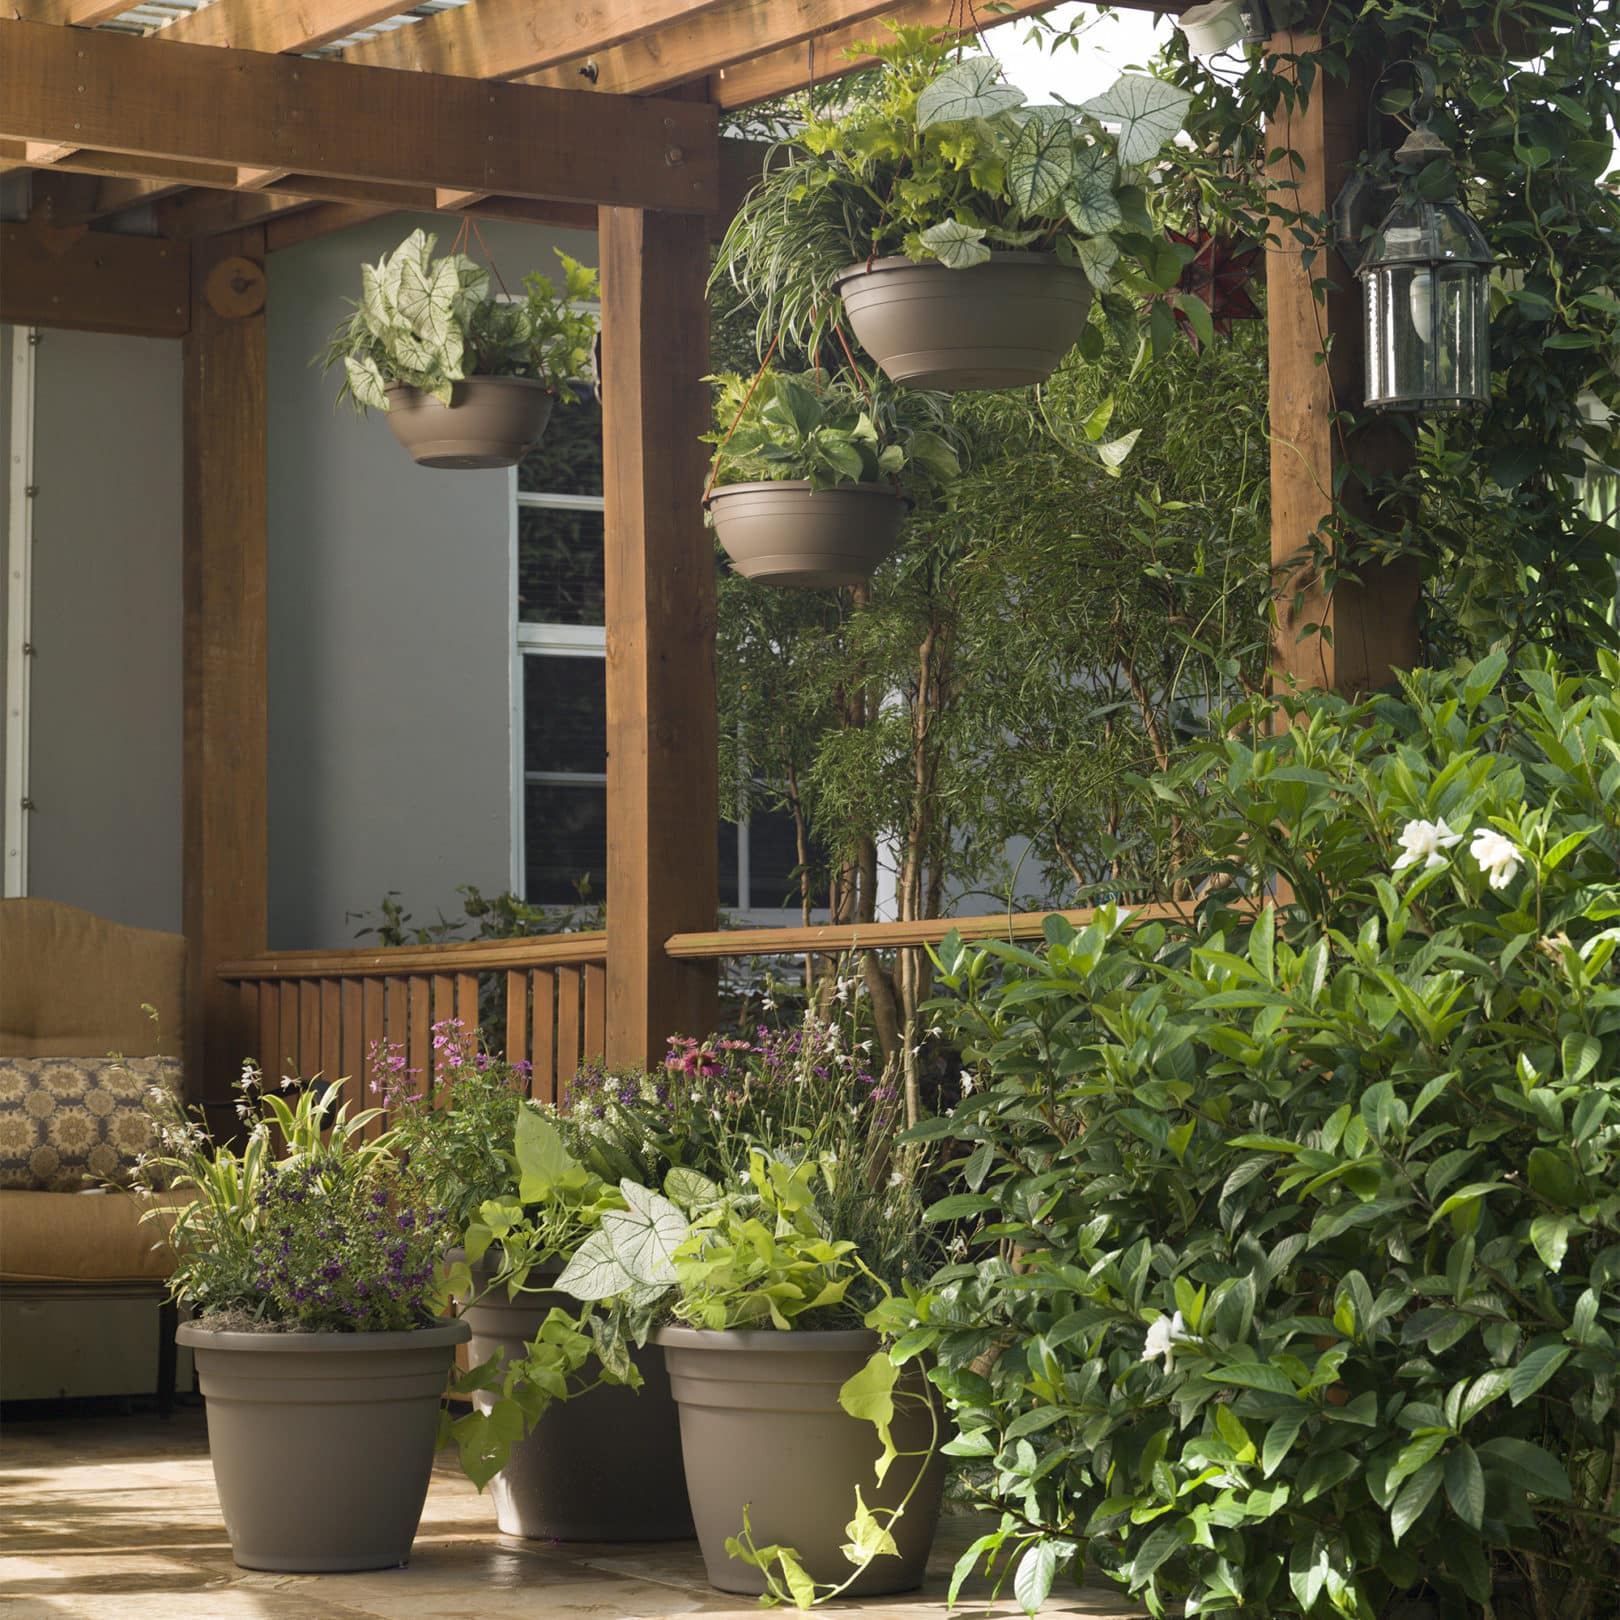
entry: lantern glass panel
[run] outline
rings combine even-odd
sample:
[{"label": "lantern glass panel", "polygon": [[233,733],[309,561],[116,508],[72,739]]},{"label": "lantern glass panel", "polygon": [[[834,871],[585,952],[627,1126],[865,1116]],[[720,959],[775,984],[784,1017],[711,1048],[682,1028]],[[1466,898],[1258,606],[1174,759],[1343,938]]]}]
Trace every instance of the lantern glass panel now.
[{"label": "lantern glass panel", "polygon": [[1462,409],[1489,401],[1489,281],[1490,251],[1472,220],[1457,204],[1402,201],[1387,217],[1361,270],[1366,320],[1367,404],[1392,409],[1439,411]]}]

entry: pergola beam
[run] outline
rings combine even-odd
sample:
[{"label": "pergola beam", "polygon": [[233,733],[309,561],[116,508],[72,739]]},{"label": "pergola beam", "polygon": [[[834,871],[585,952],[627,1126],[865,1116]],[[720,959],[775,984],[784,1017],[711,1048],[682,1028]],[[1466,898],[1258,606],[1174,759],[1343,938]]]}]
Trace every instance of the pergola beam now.
[{"label": "pergola beam", "polygon": [[[570,6],[535,6],[532,0],[475,0],[474,4],[444,11],[347,48],[344,60],[361,64],[499,80],[622,48],[634,41],[665,37],[698,19],[723,16],[736,8],[729,0],[594,0]],[[564,88],[579,88],[582,82],[568,79]]]},{"label": "pergola beam", "polygon": [[0,23],[0,137],[74,144],[170,161],[218,162],[332,179],[485,191],[492,194],[705,213],[718,202],[717,126],[714,109],[691,102],[621,98],[412,73],[11,21]]},{"label": "pergola beam", "polygon": [[51,242],[32,224],[0,224],[0,323],[64,328],[127,335],[178,338],[188,330],[190,300],[188,254],[183,246],[151,237],[85,232],[64,245]]}]

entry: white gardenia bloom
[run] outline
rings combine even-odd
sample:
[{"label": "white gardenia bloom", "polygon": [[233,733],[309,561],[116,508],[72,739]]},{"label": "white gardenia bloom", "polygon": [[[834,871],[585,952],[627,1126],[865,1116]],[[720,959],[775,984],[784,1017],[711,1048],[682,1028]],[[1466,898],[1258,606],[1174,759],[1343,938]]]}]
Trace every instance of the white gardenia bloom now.
[{"label": "white gardenia bloom", "polygon": [[1417,819],[1407,823],[1399,837],[1403,852],[1394,864],[1394,870],[1398,871],[1421,862],[1426,869],[1445,865],[1446,859],[1442,851],[1459,843],[1463,834],[1452,831],[1443,819],[1433,822]]},{"label": "white gardenia bloom", "polygon": [[1512,841],[1496,830],[1483,827],[1475,830],[1469,852],[1482,871],[1488,875],[1490,887],[1494,890],[1503,890],[1518,873],[1521,862],[1520,851]]},{"label": "white gardenia bloom", "polygon": [[1161,1316],[1150,1325],[1144,1342],[1143,1361],[1151,1361],[1163,1357],[1164,1369],[1167,1374],[1173,1371],[1174,1345],[1188,1338],[1182,1313],[1178,1310],[1169,1318]]}]

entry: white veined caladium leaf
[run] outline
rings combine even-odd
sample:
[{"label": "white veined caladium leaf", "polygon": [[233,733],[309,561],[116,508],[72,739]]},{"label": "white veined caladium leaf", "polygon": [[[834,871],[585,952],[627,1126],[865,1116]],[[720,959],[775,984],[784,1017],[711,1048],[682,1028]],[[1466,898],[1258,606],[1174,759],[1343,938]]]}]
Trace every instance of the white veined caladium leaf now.
[{"label": "white veined caladium leaf", "polygon": [[1073,131],[1068,116],[1045,116],[1054,111],[1062,115],[1062,109],[1030,109],[1039,116],[1027,116],[1011,146],[1007,164],[1007,186],[1013,202],[1024,215],[1047,212],[1056,205],[1068,186],[1073,168]]},{"label": "white veined caladium leaf", "polygon": [[600,1227],[583,1241],[554,1284],[557,1289],[581,1301],[595,1301],[627,1293],[633,1286],[633,1280],[618,1261],[609,1234]]},{"label": "white veined caladium leaf", "polygon": [[1117,143],[1120,163],[1128,165],[1147,162],[1181,131],[1191,99],[1187,93],[1163,81],[1142,75],[1122,75],[1108,91],[1082,104],[1082,111],[1101,122],[1118,128]]},{"label": "white veined caladium leaf", "polygon": [[402,370],[418,373],[427,373],[435,369],[438,356],[437,351],[410,331],[402,330],[393,335],[391,342],[392,356]]},{"label": "white veined caladium leaf", "polygon": [[376,361],[369,356],[360,359],[350,356],[345,358],[344,363],[351,392],[358,403],[365,407],[387,411],[390,407],[384,388],[384,380]]},{"label": "white veined caladium leaf", "polygon": [[1100,146],[1080,146],[1072,154],[1072,174],[1064,198],[1067,215],[1079,231],[1087,235],[1098,235],[1123,224],[1123,215],[1115,190],[1118,177],[1118,168],[1113,156]]},{"label": "white veined caladium leaf", "polygon": [[1095,289],[1105,291],[1112,285],[1114,267],[1120,256],[1118,247],[1108,235],[1082,239],[1075,247],[1081,268]]},{"label": "white veined caladium leaf", "polygon": [[990,118],[1021,106],[1025,99],[1024,93],[1005,81],[999,64],[990,57],[969,57],[951,67],[930,83],[918,96],[916,114],[919,128],[926,129],[937,124]]},{"label": "white veined caladium leaf", "polygon": [[629,1209],[604,1213],[600,1229],[609,1236],[616,1259],[635,1283],[665,1285],[675,1282],[673,1254],[688,1234],[688,1217],[672,1201],[626,1178],[619,1184]]},{"label": "white veined caladium leaf", "polygon": [[991,256],[990,250],[984,245],[984,230],[949,218],[930,227],[921,233],[920,240],[942,264],[953,269],[964,268],[988,261]]}]

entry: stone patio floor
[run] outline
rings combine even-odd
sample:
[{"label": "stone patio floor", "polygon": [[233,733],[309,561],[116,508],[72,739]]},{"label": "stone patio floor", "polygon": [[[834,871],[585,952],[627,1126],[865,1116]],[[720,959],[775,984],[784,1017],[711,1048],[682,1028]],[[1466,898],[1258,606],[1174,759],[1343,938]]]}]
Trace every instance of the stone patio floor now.
[{"label": "stone patio floor", "polygon": [[[10,1620],[68,1616],[94,1620],[448,1620],[649,1620],[692,1615],[711,1620],[743,1620],[761,1613],[749,1599],[718,1594],[705,1583],[695,1543],[563,1546],[502,1537],[495,1530],[492,1503],[475,1492],[446,1457],[439,1460],[409,1567],[380,1573],[302,1577],[246,1572],[232,1565],[209,1466],[203,1414],[199,1403],[185,1405],[172,1416],[77,1414],[7,1421],[0,1435],[0,1611]],[[946,1519],[923,1593],[827,1607],[828,1615],[881,1615],[886,1620],[944,1620],[946,1582],[955,1557],[980,1527],[971,1517]],[[1139,1613],[1109,1588],[1054,1595],[1042,1615],[1128,1620]],[[963,1619],[1013,1620],[1022,1613],[1009,1596],[991,1603],[983,1586],[969,1587],[954,1612]]]}]

